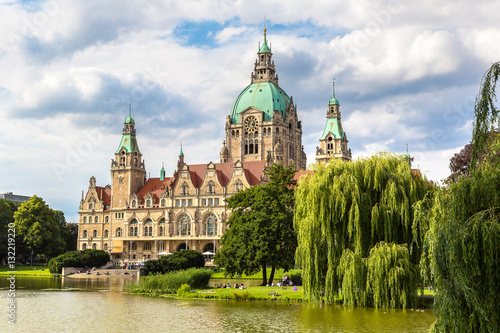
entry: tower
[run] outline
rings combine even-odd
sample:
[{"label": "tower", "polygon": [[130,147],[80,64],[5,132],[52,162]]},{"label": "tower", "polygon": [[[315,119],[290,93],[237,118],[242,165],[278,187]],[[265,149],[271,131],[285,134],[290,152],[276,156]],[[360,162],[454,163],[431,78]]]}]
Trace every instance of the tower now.
[{"label": "tower", "polygon": [[335,95],[335,79],[333,82],[333,97],[329,100],[325,127],[322,135],[320,139],[320,146],[316,148],[316,161],[318,164],[323,163],[328,163],[333,158],[339,158],[343,160],[351,160],[352,156],[351,151],[348,147],[348,142],[346,134],[343,130],[341,120],[340,104]]},{"label": "tower", "polygon": [[279,86],[272,52],[267,40],[267,30],[265,27],[263,44],[259,46],[253,72],[251,74],[251,83],[239,95],[234,103],[231,114],[226,118],[226,138],[225,143],[221,150],[221,160],[227,160],[227,162],[246,161],[266,161],[268,149],[273,153],[275,147],[279,141],[282,149],[281,161],[286,165],[294,163],[296,169],[305,168],[306,162],[302,146],[302,125],[297,116],[297,106],[293,104],[293,99]]},{"label": "tower", "polygon": [[111,209],[126,208],[130,200],[131,195],[135,193],[144,185],[146,172],[144,161],[142,161],[142,156],[137,143],[135,126],[135,122],[131,115],[131,105],[129,105],[129,114],[124,123],[124,127],[122,133],[122,138],[119,146],[115,153],[115,157],[111,163],[111,179],[112,183],[111,190]]}]

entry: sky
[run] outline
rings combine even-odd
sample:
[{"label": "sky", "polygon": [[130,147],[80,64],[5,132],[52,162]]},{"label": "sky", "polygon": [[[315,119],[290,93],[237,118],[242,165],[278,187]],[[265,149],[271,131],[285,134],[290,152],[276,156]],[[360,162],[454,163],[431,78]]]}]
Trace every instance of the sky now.
[{"label": "sky", "polygon": [[187,164],[218,162],[224,134],[225,121],[238,94],[249,84],[265,22],[281,87],[294,99],[303,128],[303,143],[309,164],[314,162],[315,148],[324,127],[328,102],[332,95],[332,80],[336,79],[335,94],[341,105],[342,121],[354,158],[367,157],[379,151],[405,153],[407,145],[417,167],[431,180],[440,181],[449,175],[449,159],[470,141],[475,101],[483,75],[493,62],[500,60],[499,2],[493,0],[413,1],[266,0],[98,1],[71,1],[67,0],[25,1],[0,0],[0,192],[42,197],[51,208],[62,210],[68,222],[77,222],[82,190],[87,191],[90,177],[95,176],[100,187],[110,183],[110,164],[119,143],[130,100],[136,125],[138,142],[150,177],[158,177],[163,162],[168,176],[174,173],[181,142]]}]

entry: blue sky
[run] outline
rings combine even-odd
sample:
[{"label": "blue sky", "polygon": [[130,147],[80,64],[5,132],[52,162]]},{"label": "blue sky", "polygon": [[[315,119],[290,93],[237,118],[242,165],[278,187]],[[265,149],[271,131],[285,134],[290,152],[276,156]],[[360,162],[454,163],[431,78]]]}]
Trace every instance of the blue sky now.
[{"label": "blue sky", "polygon": [[51,207],[65,211],[68,221],[76,222],[81,191],[87,189],[89,178],[94,175],[101,186],[110,183],[110,160],[120,141],[121,132],[131,97],[140,148],[152,177],[157,177],[164,161],[168,175],[174,172],[181,141],[188,164],[217,161],[224,135],[224,124],[236,97],[249,83],[266,16],[268,34],[281,87],[294,98],[304,130],[303,141],[309,164],[314,161],[314,152],[323,129],[332,80],[336,77],[336,94],[341,104],[342,120],[354,158],[368,156],[382,150],[405,152],[407,143],[418,167],[431,179],[439,181],[449,175],[449,158],[470,140],[474,102],[483,73],[500,57],[498,5],[495,1],[314,1],[231,1],[227,0],[171,1],[81,1],[54,0],[21,2],[0,0],[0,69],[0,161],[0,192],[11,191],[17,194],[42,196]]}]

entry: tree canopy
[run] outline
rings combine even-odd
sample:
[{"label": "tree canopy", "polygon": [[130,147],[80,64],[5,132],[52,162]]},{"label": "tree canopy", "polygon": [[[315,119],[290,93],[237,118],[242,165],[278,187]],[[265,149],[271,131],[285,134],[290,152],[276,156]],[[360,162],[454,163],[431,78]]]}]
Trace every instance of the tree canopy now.
[{"label": "tree canopy", "polygon": [[14,216],[16,231],[16,235],[24,244],[29,251],[33,250],[37,254],[44,254],[48,256],[58,255],[64,251],[64,241],[61,235],[59,221],[60,215],[48,207],[42,198],[35,195],[20,205]]},{"label": "tree canopy", "polygon": [[[285,167],[281,164],[275,164],[265,172],[269,180],[265,185],[254,186],[239,192],[227,199],[228,207],[233,211],[228,221],[228,227],[221,240],[222,247],[215,257],[216,264],[224,266],[228,275],[243,274],[254,274],[263,268],[263,285],[273,282],[275,268],[282,268],[286,270],[294,267],[294,255],[297,244],[296,234],[293,228],[294,190],[296,183],[294,179],[295,171],[293,166]],[[271,267],[271,273],[268,281],[266,267]]]},{"label": "tree canopy", "polygon": [[429,221],[429,230],[426,235],[425,250],[422,255],[421,264],[424,275],[436,290],[434,306],[437,318],[431,330],[437,332],[498,332],[500,325],[500,286],[498,282],[500,278],[500,161],[500,138],[495,131],[498,126],[497,110],[493,103],[495,99],[495,88],[500,68],[500,63],[496,62],[486,73],[475,105],[475,120],[472,143],[472,162],[468,177],[462,177],[436,193],[430,205],[426,207],[420,207],[418,214]]},{"label": "tree canopy", "polygon": [[[318,166],[313,174],[302,179],[296,190],[296,201],[294,225],[298,234],[297,263],[302,266],[303,272],[304,297],[311,301],[318,301],[323,290],[326,302],[333,302],[341,287],[344,301],[351,304],[383,306],[412,306],[411,296],[416,293],[415,283],[408,283],[409,278],[416,279],[413,266],[418,263],[424,233],[428,228],[424,225],[419,225],[420,219],[414,222],[414,204],[420,201],[432,187],[418,172],[413,173],[407,156],[387,153],[380,153],[369,158],[346,162],[334,159],[326,166]],[[383,256],[387,260],[380,260]]]}]

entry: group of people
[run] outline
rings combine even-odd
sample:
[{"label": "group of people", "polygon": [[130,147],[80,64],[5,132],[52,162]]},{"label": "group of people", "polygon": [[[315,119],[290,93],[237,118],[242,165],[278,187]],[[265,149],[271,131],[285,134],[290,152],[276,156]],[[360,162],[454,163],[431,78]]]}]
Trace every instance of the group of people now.
[{"label": "group of people", "polygon": [[289,277],[288,275],[284,275],[282,279],[283,280],[276,283],[274,281],[270,284],[265,285],[267,286],[276,286],[281,287],[294,286],[293,282],[292,281]]},{"label": "group of people", "polygon": [[[241,284],[236,283],[234,286],[235,289],[246,289],[246,288],[243,283]],[[232,288],[230,283],[224,284],[224,286],[221,282],[217,288]]]}]

